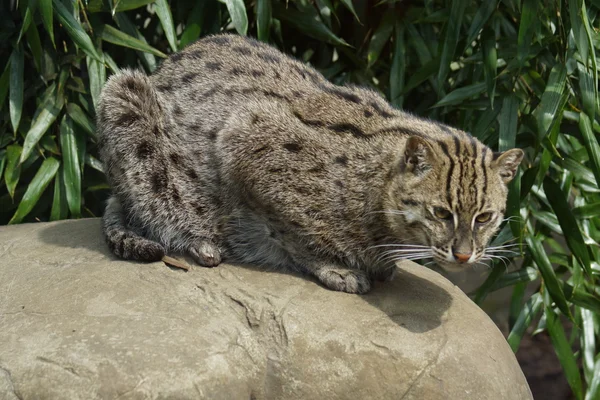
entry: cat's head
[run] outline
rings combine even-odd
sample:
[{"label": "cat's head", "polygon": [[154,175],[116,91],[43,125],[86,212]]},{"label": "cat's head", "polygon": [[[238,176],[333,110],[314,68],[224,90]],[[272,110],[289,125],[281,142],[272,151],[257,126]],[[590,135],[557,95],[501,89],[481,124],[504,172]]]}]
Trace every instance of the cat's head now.
[{"label": "cat's head", "polygon": [[514,177],[524,154],[521,149],[513,149],[500,153],[494,153],[475,139],[461,132],[462,134],[434,140],[413,136],[408,138],[392,174],[385,204],[387,219],[395,235],[405,243],[421,245],[415,254],[429,253],[438,264],[445,269],[454,270],[485,260],[485,248],[501,224],[506,207],[507,185]]}]

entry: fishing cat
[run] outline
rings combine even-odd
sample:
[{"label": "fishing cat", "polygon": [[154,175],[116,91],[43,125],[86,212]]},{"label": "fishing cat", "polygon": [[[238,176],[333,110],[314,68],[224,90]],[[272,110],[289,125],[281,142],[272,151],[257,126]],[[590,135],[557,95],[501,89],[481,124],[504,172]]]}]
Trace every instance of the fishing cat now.
[{"label": "fishing cat", "polygon": [[168,57],[152,76],[126,69],[109,78],[103,90],[97,116],[100,153],[112,191],[103,220],[104,235],[112,251],[123,259],[158,261],[168,252],[186,252],[201,266],[214,267],[224,260],[288,268],[311,274],[328,288],[353,293],[367,293],[373,279],[385,279],[394,271],[397,259],[433,258],[440,266],[453,269],[485,260],[486,245],[501,223],[505,207],[508,182],[514,177],[524,153],[519,148],[496,154],[467,133],[394,109],[376,91],[352,86],[335,86],[313,69],[258,41],[233,35],[217,35],[203,39]]}]

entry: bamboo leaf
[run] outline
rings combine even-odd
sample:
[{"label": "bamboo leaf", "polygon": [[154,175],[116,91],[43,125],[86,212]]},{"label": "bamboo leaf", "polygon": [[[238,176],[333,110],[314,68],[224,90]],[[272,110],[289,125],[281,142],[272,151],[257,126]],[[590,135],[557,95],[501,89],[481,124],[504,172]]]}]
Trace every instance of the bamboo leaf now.
[{"label": "bamboo leaf", "polygon": [[592,125],[589,116],[584,113],[580,113],[579,124],[579,128],[582,135],[585,146],[589,155],[590,160],[593,167],[592,169],[595,179],[596,183],[600,188],[600,146],[595,135],[592,130]]},{"label": "bamboo leaf", "polygon": [[552,299],[563,313],[566,316],[573,319],[566,300],[565,295],[548,258],[539,238],[535,237],[528,233],[525,237],[530,249],[531,255],[538,267],[543,279],[545,285]]},{"label": "bamboo leaf", "polygon": [[[488,97],[490,100],[490,106],[494,108],[494,102],[496,83],[497,61],[496,41],[493,32],[487,31],[483,34],[482,43],[482,48],[484,63],[484,72]],[[489,2],[493,4],[493,1]]]},{"label": "bamboo leaf", "polygon": [[176,52],[178,49],[175,28],[172,17],[170,8],[166,0],[156,0],[154,4],[155,4],[155,11],[160,21],[163,28],[168,41],[173,52]]},{"label": "bamboo leaf", "polygon": [[160,57],[165,58],[168,56],[144,42],[129,35],[109,25],[103,25],[100,29],[100,36],[104,41],[143,52],[147,52]]},{"label": "bamboo leaf", "polygon": [[[148,43],[144,37],[130,20],[125,13],[118,13],[114,16],[118,26],[122,31],[146,44]],[[136,51],[137,54],[148,72],[153,72],[156,68],[156,58],[152,53],[143,51]],[[200,5],[206,4],[204,2],[197,2],[194,11]],[[189,19],[196,18],[201,18],[193,13],[192,14]],[[183,46],[188,43],[183,43],[183,34],[182,37],[182,41],[181,45]]]},{"label": "bamboo leaf", "polygon": [[24,56],[22,46],[20,43],[13,51],[10,60],[10,83],[9,104],[10,118],[14,133],[17,132],[20,122],[22,113],[24,84],[23,78],[24,70]]},{"label": "bamboo leaf", "polygon": [[541,140],[547,135],[552,125],[552,122],[559,118],[557,114],[562,112],[561,100],[566,87],[566,82],[567,70],[565,64],[557,63],[551,70],[547,85],[541,98],[540,104],[535,112],[537,117],[538,132],[539,134],[538,138]]},{"label": "bamboo leaf", "polygon": [[369,68],[373,66],[378,59],[380,55],[383,48],[389,40],[391,36],[394,26],[394,22],[395,16],[392,14],[385,14],[380,24],[371,37],[369,45],[367,57],[368,63],[367,67]]},{"label": "bamboo leaf", "polygon": [[469,2],[465,0],[455,0],[451,2],[450,17],[446,26],[443,45],[441,51],[438,75],[438,84],[440,88],[443,87],[450,68],[450,63],[452,62],[459,39],[460,30],[465,10]]},{"label": "bamboo leaf", "polygon": [[460,104],[466,100],[475,96],[478,96],[486,90],[486,83],[475,83],[470,85],[456,89],[448,94],[432,107],[440,107],[452,105]]},{"label": "bamboo leaf", "polygon": [[53,9],[54,13],[73,41],[89,56],[102,63],[103,61],[101,57],[97,52],[90,38],[81,25],[73,16],[60,0],[53,0]]},{"label": "bamboo leaf", "polygon": [[20,162],[23,163],[31,154],[35,146],[50,127],[57,117],[63,105],[58,101],[58,91],[55,86],[51,86],[52,91],[51,94],[44,99],[36,111],[37,116],[35,116],[30,128],[25,137]]},{"label": "bamboo leaf", "polygon": [[395,33],[394,42],[394,47],[391,70],[390,71],[390,97],[391,101],[394,106],[401,107],[403,102],[403,97],[401,96],[404,87],[406,70],[406,57],[405,30],[403,25],[398,22],[396,22],[394,29]]},{"label": "bamboo leaf", "polygon": [[585,400],[597,400],[600,396],[600,359],[598,359],[595,364],[592,381],[589,385],[585,398]]},{"label": "bamboo leaf", "polygon": [[110,0],[90,0],[88,4],[87,12],[92,13],[114,11],[115,15],[121,12],[139,8],[149,4],[155,0],[115,0],[114,7],[110,8]]},{"label": "bamboo leaf", "polygon": [[594,218],[600,217],[600,202],[596,202],[594,203],[585,205],[577,207],[572,210],[573,214],[577,219]]},{"label": "bamboo leaf", "polygon": [[37,71],[42,72],[41,63],[42,65],[42,56],[43,52],[38,30],[36,24],[31,24],[29,28],[26,33],[27,41],[32,54],[35,66]]},{"label": "bamboo leaf", "polygon": [[42,20],[44,27],[48,33],[51,41],[54,47],[56,47],[54,38],[53,25],[53,5],[52,0],[39,0],[39,8]]},{"label": "bamboo leaf", "polygon": [[20,223],[31,211],[36,204],[50,182],[56,174],[60,163],[57,159],[50,157],[43,161],[39,169],[29,184],[25,193],[18,206],[17,210],[9,222],[9,224],[13,224]]},{"label": "bamboo leaf", "polygon": [[496,290],[504,287],[511,286],[521,283],[531,282],[539,278],[539,274],[537,270],[531,267],[527,267],[516,271],[505,274],[496,282],[492,288],[492,290]]},{"label": "bamboo leaf", "polygon": [[581,378],[575,357],[573,355],[573,351],[566,336],[563,328],[558,317],[550,307],[545,307],[546,324],[547,330],[549,334],[555,351],[557,355],[573,393],[577,399],[583,399],[583,391]]},{"label": "bamboo leaf", "polygon": [[64,173],[64,165],[61,165],[55,177],[54,182],[54,191],[53,200],[50,217],[50,221],[62,220],[67,218],[69,210],[67,201],[66,197],[66,193],[64,181],[63,177]]},{"label": "bamboo leaf", "polygon": [[517,44],[518,44],[517,58],[519,65],[523,65],[528,58],[534,32],[535,32],[539,24],[538,7],[539,2],[536,0],[524,0],[522,5],[521,16],[519,25],[518,40]]},{"label": "bamboo leaf", "polygon": [[487,0],[482,2],[475,15],[473,19],[467,34],[466,47],[469,47],[479,34],[497,6],[497,0]]},{"label": "bamboo leaf", "polygon": [[360,20],[355,10],[352,0],[341,0],[341,3],[351,12],[358,22],[360,22]]},{"label": "bamboo leaf", "polygon": [[4,176],[5,181],[8,193],[9,193],[10,197],[14,199],[15,191],[17,185],[20,177],[21,170],[21,166],[19,162],[20,157],[22,150],[22,146],[15,144],[7,146],[6,152],[7,164]]},{"label": "bamboo leaf", "polygon": [[515,323],[508,336],[507,341],[515,354],[518,349],[523,336],[526,330],[537,317],[542,308],[543,302],[542,297],[539,293],[535,293],[525,304],[519,314]]},{"label": "bamboo leaf", "polygon": [[585,309],[580,309],[581,322],[582,328],[581,342],[582,354],[582,362],[584,371],[584,375],[588,384],[591,383],[595,365],[595,356],[597,352],[595,336],[596,328],[598,328],[593,312]]},{"label": "bamboo leaf", "polygon": [[1,76],[0,77],[0,109],[2,109],[4,102],[9,91],[10,81],[10,61],[6,66]]},{"label": "bamboo leaf", "polygon": [[60,140],[63,157],[64,166],[63,173],[63,178],[66,190],[66,198],[69,209],[73,217],[78,218],[81,216],[81,173],[77,143],[71,120],[68,116],[63,116],[60,126]]},{"label": "bamboo leaf", "polygon": [[289,24],[303,33],[318,40],[322,40],[328,43],[345,46],[349,46],[347,42],[337,36],[316,16],[316,12],[311,14],[300,12],[292,8],[287,8],[276,1],[273,5],[274,17]]},{"label": "bamboo leaf", "polygon": [[[203,21],[203,15],[206,3],[203,1],[198,1],[194,6],[187,20],[185,28],[180,39],[180,45],[182,48],[198,39],[202,31]],[[259,0],[258,3],[257,20],[258,30],[258,36],[261,41],[261,26],[264,30],[264,21],[261,23],[261,2],[268,1],[270,0]],[[270,14],[269,16],[269,25],[270,23]]]},{"label": "bamboo leaf", "polygon": [[95,108],[97,107],[101,91],[106,79],[106,73],[105,66],[101,63],[94,59],[90,57],[86,57],[86,61],[88,70],[89,78],[89,88],[93,103]]},{"label": "bamboo leaf", "polygon": [[248,25],[248,21],[246,9],[245,5],[243,0],[223,0],[226,5],[233,24],[239,34],[245,36],[247,33]]},{"label": "bamboo leaf", "polygon": [[67,104],[67,112],[73,121],[83,128],[84,130],[90,137],[95,138],[96,129],[95,125],[91,120],[79,106],[78,104],[72,103]]},{"label": "bamboo leaf", "polygon": [[503,98],[502,108],[499,115],[499,151],[505,151],[515,147],[516,137],[517,132],[518,110],[519,101],[515,95],[511,94]]}]

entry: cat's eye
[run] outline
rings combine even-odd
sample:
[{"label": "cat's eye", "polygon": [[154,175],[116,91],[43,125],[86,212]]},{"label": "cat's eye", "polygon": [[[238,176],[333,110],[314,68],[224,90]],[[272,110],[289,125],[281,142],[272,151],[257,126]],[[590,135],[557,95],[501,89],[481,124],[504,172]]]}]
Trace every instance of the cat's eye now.
[{"label": "cat's eye", "polygon": [[492,216],[492,213],[488,212],[484,212],[486,213],[479,214],[476,218],[476,222],[481,224],[489,222]]},{"label": "cat's eye", "polygon": [[434,214],[437,218],[445,220],[449,220],[452,219],[452,214],[449,210],[439,207],[435,207],[434,210]]}]

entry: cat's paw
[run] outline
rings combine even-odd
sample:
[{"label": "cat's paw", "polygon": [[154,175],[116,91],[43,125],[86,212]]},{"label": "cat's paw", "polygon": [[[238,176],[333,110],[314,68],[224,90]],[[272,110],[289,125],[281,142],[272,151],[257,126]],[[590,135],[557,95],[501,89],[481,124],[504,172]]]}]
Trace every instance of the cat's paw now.
[{"label": "cat's paw", "polygon": [[333,268],[322,268],[315,273],[320,282],[330,289],[349,293],[360,294],[367,293],[371,287],[371,283],[366,273],[362,271],[339,268],[331,267]]},{"label": "cat's paw", "polygon": [[165,254],[165,248],[160,244],[128,231],[121,231],[114,234],[107,234],[106,239],[109,247],[115,255],[123,259],[150,262],[159,261]]},{"label": "cat's paw", "polygon": [[191,257],[200,265],[206,267],[215,267],[221,263],[221,253],[217,246],[210,242],[206,241],[201,241],[197,246],[191,247],[188,251]]}]

